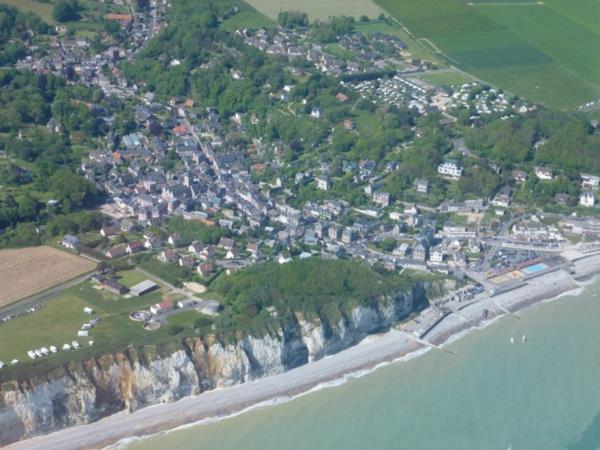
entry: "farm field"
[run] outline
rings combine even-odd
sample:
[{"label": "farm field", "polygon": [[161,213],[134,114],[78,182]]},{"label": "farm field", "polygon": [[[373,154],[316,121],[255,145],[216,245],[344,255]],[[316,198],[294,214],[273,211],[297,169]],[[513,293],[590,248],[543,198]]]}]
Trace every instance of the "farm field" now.
[{"label": "farm field", "polygon": [[7,305],[15,301],[32,295],[50,288],[93,270],[97,266],[94,262],[66,252],[46,246],[18,249],[0,250],[0,283],[2,287],[0,294],[0,307]]},{"label": "farm field", "polygon": [[40,18],[49,24],[54,24],[54,19],[52,18],[53,4],[39,2],[32,0],[0,0],[0,3],[12,6],[24,12],[33,12],[40,16]]},{"label": "farm field", "polygon": [[293,10],[306,12],[311,20],[324,20],[329,17],[343,15],[352,16],[358,19],[361,15],[365,15],[372,19],[376,17],[384,11],[371,0],[264,0],[246,0],[250,5],[267,16],[276,19],[279,12]]},{"label": "farm field", "polygon": [[600,3],[594,0],[545,0],[541,2],[529,0],[421,0],[417,2],[410,0],[376,0],[379,4],[404,25],[423,45],[444,58],[450,63],[494,85],[535,101],[539,101],[553,107],[573,109],[589,101],[600,99],[600,9]]}]

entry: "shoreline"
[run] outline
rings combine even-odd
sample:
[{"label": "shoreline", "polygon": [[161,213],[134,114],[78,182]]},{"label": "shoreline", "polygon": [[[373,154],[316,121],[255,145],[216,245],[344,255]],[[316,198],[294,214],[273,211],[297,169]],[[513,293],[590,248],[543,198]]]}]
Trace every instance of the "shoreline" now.
[{"label": "shoreline", "polygon": [[[225,388],[208,391],[196,396],[144,408],[131,413],[120,413],[89,424],[69,428],[7,445],[7,449],[34,449],[59,448],[63,449],[120,447],[128,442],[181,428],[219,420],[272,404],[290,400],[296,397],[367,374],[379,367],[419,356],[430,349],[412,338],[408,333],[393,329],[383,335],[368,336],[369,341],[351,347],[343,351],[277,375],[271,376]],[[484,329],[506,314],[498,304],[513,314],[530,306],[553,300],[572,293],[576,295],[584,291],[582,286],[600,273],[600,255],[591,255],[572,262],[575,272],[570,274],[561,269],[528,280],[524,286],[512,291],[485,298],[462,309],[460,316],[454,313],[447,316],[428,332],[427,341],[432,344],[443,347],[479,329]],[[484,309],[488,312],[484,318]]]}]

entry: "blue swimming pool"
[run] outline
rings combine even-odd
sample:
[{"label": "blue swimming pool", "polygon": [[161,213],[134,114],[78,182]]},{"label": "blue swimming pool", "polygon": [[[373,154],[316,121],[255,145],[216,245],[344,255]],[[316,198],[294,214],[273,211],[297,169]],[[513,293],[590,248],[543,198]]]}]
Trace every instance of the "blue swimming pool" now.
[{"label": "blue swimming pool", "polygon": [[539,264],[531,265],[520,270],[527,275],[533,274],[548,268],[547,264],[541,263],[537,263]]}]

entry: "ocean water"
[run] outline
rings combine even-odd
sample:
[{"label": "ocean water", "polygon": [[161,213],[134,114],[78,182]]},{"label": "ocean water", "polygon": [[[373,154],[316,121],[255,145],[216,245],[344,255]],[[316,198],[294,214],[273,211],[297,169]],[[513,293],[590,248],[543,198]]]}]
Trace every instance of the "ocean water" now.
[{"label": "ocean water", "polygon": [[415,450],[523,450],[577,450],[600,449],[600,283],[594,283],[581,296],[565,296],[555,301],[534,306],[520,313],[521,319],[506,317],[449,345],[456,355],[433,350],[420,357],[390,365],[337,386],[312,392],[287,402],[254,410],[212,423],[195,425],[126,444],[128,449],[275,450],[289,449],[352,450],[374,449]]}]

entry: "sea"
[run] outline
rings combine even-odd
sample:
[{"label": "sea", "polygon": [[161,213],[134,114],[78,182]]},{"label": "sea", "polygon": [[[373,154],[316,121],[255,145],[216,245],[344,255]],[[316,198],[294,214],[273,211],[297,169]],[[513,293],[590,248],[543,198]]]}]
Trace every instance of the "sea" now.
[{"label": "sea", "polygon": [[359,376],[345,378],[293,399],[276,401],[271,405],[254,409],[229,418],[199,423],[148,438],[127,440],[119,445],[128,449],[273,450],[363,450],[367,449],[420,450],[577,450],[600,449],[600,282],[593,282],[579,295],[566,295],[553,301],[535,305],[519,313],[519,317],[505,316],[483,329],[475,331],[447,345],[455,354],[434,349],[409,360],[396,362]]}]

